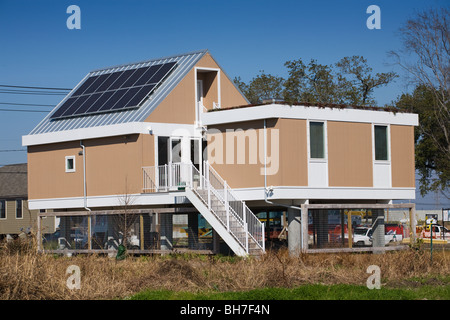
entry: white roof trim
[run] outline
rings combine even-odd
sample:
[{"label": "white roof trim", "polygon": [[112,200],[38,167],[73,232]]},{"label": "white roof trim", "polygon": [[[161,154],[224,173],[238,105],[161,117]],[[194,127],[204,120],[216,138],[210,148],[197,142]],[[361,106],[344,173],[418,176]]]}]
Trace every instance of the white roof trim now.
[{"label": "white roof trim", "polygon": [[248,107],[202,113],[202,125],[216,125],[230,123],[273,118],[304,119],[310,119],[328,121],[360,122],[367,123],[377,123],[418,126],[418,115],[409,113],[397,113],[382,111],[355,109],[343,109],[326,107],[324,108],[298,105],[294,106],[274,104],[260,106]]},{"label": "white roof trim", "polygon": [[195,137],[201,137],[201,131],[196,129],[195,125],[168,123],[133,122],[127,123],[76,129],[54,132],[38,134],[28,135],[22,137],[22,146],[29,146],[82,140],[108,137],[133,134],[151,134],[167,136],[180,136],[187,135]]}]

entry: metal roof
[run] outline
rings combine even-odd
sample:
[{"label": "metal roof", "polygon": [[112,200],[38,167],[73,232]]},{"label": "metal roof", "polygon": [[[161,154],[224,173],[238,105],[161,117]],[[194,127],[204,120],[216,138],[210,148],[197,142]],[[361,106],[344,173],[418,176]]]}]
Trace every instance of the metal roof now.
[{"label": "metal roof", "polygon": [[[85,128],[89,128],[109,125],[133,122],[143,122],[151,113],[178,84],[195,65],[208,51],[202,50],[193,52],[151,60],[129,64],[116,66],[105,69],[100,69],[92,71],[86,75],[70,93],[28,134],[33,135],[54,132]],[[72,118],[51,120],[50,117],[65,101],[84,81],[88,77],[101,74],[160,64],[171,62],[177,62],[177,68],[163,82],[140,108],[131,110],[101,114],[96,114],[88,115]]]}]

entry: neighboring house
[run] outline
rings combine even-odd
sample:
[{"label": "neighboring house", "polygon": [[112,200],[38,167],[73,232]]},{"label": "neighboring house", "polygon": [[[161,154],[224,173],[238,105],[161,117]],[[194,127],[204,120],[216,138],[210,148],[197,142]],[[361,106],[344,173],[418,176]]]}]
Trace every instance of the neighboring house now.
[{"label": "neighboring house", "polygon": [[[207,50],[92,71],[23,139],[23,145],[28,147],[29,199],[31,209],[50,209],[72,215],[118,214],[124,205],[142,215],[160,214],[154,220],[160,223],[158,234],[165,248],[171,249],[173,221],[170,215],[189,210],[189,225],[195,228],[197,219],[191,219],[200,213],[223,240],[237,255],[258,254],[265,250],[263,225],[255,214],[262,211],[288,210],[290,246],[306,249],[308,244],[298,239],[300,232],[306,233],[308,227],[304,223],[302,232],[298,226],[300,205],[316,203],[353,203],[388,204],[395,199],[413,199],[415,195],[414,176],[414,128],[418,123],[418,115],[338,106],[287,105],[274,103],[252,106]],[[148,231],[157,232],[142,217],[140,231],[144,234]],[[302,213],[301,221],[308,221],[308,211]],[[144,241],[140,242],[141,249],[145,249]]]},{"label": "neighboring house", "polygon": [[[36,232],[37,215],[40,210],[30,210],[28,205],[27,182],[27,163],[23,164],[18,164],[6,165],[0,168],[0,237],[4,238],[8,235],[14,237],[32,232]],[[51,233],[55,232],[54,219],[48,218],[42,223],[43,233]]]}]

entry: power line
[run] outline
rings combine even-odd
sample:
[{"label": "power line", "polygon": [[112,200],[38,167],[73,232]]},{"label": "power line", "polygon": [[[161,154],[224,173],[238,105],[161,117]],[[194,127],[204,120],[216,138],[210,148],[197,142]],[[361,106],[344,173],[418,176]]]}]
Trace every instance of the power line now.
[{"label": "power line", "polygon": [[0,102],[0,105],[7,105],[24,106],[44,106],[53,107],[56,105],[44,104],[36,104],[20,103],[3,102]]},{"label": "power line", "polygon": [[35,89],[52,90],[60,90],[69,91],[73,89],[65,88],[59,88],[43,87],[25,86],[7,85],[0,85],[0,87],[4,87],[19,88]]},{"label": "power line", "polygon": [[61,93],[46,91],[48,92],[30,91],[23,91],[7,90],[9,91],[4,90],[0,90],[0,93],[11,94],[25,94],[44,95],[66,95],[66,93]]},{"label": "power line", "polygon": [[49,113],[50,111],[46,110],[48,111],[42,110],[27,110],[11,109],[0,109],[0,111],[13,112],[27,112],[44,113]]},{"label": "power line", "polygon": [[0,152],[23,152],[28,150],[25,149],[14,149],[10,150],[0,150]]},{"label": "power line", "polygon": [[0,174],[27,174],[27,172],[0,172]]}]

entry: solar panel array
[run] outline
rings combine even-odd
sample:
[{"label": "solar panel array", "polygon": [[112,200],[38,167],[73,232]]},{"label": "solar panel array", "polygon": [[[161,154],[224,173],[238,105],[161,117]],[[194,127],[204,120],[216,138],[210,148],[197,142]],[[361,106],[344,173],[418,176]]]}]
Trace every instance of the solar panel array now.
[{"label": "solar panel array", "polygon": [[161,64],[138,68],[92,76],[87,78],[79,87],[49,118],[56,119],[80,116],[98,113],[120,111],[139,107],[141,104],[168,75],[176,66],[176,62],[172,62]]}]

